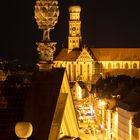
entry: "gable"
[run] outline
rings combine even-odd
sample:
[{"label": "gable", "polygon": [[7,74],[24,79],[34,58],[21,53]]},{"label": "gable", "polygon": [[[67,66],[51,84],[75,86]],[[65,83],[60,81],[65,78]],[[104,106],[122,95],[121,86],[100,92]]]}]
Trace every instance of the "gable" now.
[{"label": "gable", "polygon": [[78,61],[85,61],[85,62],[89,61],[93,61],[92,53],[91,55],[90,53],[85,47],[80,54],[77,60]]}]

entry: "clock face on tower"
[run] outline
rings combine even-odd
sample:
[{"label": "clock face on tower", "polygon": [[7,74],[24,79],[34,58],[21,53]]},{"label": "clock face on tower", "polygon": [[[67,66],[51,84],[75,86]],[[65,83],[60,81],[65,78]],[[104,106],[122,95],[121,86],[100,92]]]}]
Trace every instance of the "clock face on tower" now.
[{"label": "clock face on tower", "polygon": [[75,31],[77,29],[74,27],[72,27],[72,30]]}]

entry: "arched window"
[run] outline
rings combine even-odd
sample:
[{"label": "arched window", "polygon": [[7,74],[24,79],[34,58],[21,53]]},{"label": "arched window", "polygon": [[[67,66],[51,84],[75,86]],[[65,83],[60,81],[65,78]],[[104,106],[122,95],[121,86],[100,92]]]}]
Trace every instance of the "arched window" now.
[{"label": "arched window", "polygon": [[73,64],[73,68],[74,80],[76,80],[76,64]]},{"label": "arched window", "polygon": [[100,73],[100,65],[97,61],[95,64],[95,73],[98,74]]},{"label": "arched window", "polygon": [[69,73],[69,80],[71,80],[71,64],[68,65]]},{"label": "arched window", "polygon": [[82,65],[81,63],[80,65],[80,75],[82,75],[83,74]]},{"label": "arched window", "polygon": [[134,70],[135,69],[137,69],[137,64],[135,62],[133,65]]},{"label": "arched window", "polygon": [[117,69],[120,69],[120,63],[117,63],[116,66]]},{"label": "arched window", "polygon": [[89,81],[90,77],[90,65],[88,63],[87,68],[87,78]]},{"label": "arched window", "polygon": [[103,71],[103,65],[104,64],[100,63],[100,73],[104,72]]},{"label": "arched window", "polygon": [[108,63],[108,69],[111,69],[111,63]]},{"label": "arched window", "polygon": [[128,63],[125,63],[125,69],[128,69]]}]

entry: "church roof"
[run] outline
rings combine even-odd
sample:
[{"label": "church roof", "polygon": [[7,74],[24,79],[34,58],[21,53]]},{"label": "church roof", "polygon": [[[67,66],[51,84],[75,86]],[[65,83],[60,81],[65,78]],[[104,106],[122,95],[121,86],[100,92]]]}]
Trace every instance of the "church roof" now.
[{"label": "church roof", "polygon": [[131,61],[140,60],[140,48],[91,48],[91,50],[93,53],[96,59],[100,61],[123,61],[121,60],[126,61],[124,60],[128,61]]},{"label": "church roof", "polygon": [[68,54],[68,49],[67,48],[63,48],[55,59],[55,61],[76,61],[76,60],[80,54],[82,52],[79,50],[74,50],[69,53]]},{"label": "church roof", "polygon": [[[96,59],[96,60],[101,61],[133,61],[140,60],[140,48],[90,48],[91,51]],[[68,54],[68,50],[67,48],[63,48],[58,55],[55,60],[56,61],[75,61],[77,59],[81,52],[81,50],[74,50],[69,53]]]}]

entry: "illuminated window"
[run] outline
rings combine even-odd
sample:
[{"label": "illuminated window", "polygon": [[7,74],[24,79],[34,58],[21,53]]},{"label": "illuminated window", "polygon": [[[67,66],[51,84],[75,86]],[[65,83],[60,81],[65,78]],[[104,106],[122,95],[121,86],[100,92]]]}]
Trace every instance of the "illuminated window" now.
[{"label": "illuminated window", "polygon": [[117,63],[116,66],[117,69],[120,69],[120,63]]},{"label": "illuminated window", "polygon": [[78,87],[76,88],[77,92],[77,95],[78,99],[82,99],[82,92],[80,88]]},{"label": "illuminated window", "polygon": [[100,73],[104,72],[103,71],[103,65],[104,64],[100,63]]},{"label": "illuminated window", "polygon": [[135,69],[137,69],[137,64],[135,62],[133,65],[134,70]]},{"label": "illuminated window", "polygon": [[73,68],[74,80],[76,80],[76,66],[77,65],[73,64]]},{"label": "illuminated window", "polygon": [[90,72],[90,65],[88,63],[87,68],[87,75],[88,81],[90,78],[90,74],[89,76]]},{"label": "illuminated window", "polygon": [[80,64],[80,75],[82,75],[82,70],[83,72],[82,68],[82,64]]},{"label": "illuminated window", "polygon": [[100,73],[100,65],[97,61],[95,64],[95,73],[98,74]]},{"label": "illuminated window", "polygon": [[128,69],[128,63],[125,63],[125,69]]},{"label": "illuminated window", "polygon": [[71,81],[71,64],[69,64],[68,68],[69,66],[69,78]]},{"label": "illuminated window", "polygon": [[111,63],[108,63],[108,69],[111,69]]}]

